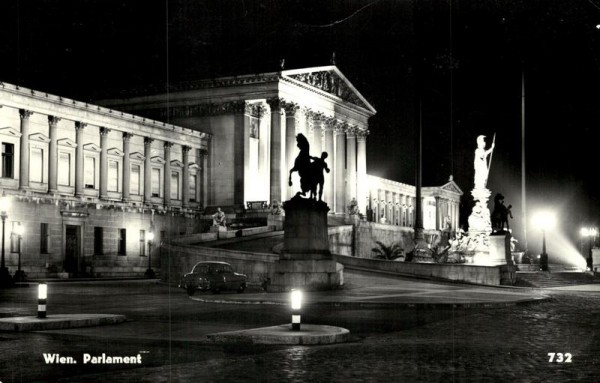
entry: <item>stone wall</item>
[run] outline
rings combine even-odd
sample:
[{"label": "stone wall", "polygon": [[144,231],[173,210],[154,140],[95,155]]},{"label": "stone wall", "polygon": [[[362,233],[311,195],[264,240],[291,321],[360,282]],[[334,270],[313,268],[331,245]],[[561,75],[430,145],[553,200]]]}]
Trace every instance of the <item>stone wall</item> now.
[{"label": "stone wall", "polygon": [[356,242],[356,249],[355,256],[362,258],[372,258],[372,248],[377,247],[376,240],[387,246],[397,243],[404,249],[405,254],[413,249],[413,228],[370,222],[360,221],[357,227]]},{"label": "stone wall", "polygon": [[355,245],[354,240],[354,233],[353,226],[349,225],[345,226],[337,226],[328,228],[329,240],[329,244],[330,250],[332,254],[339,254],[343,255],[352,256]]},{"label": "stone wall", "polygon": [[516,280],[515,267],[506,265],[502,266],[480,266],[461,264],[448,264],[416,263],[392,261],[373,259],[367,259],[337,255],[334,257],[337,262],[342,264],[347,268],[358,268],[396,273],[402,275],[414,277],[435,278],[471,283],[487,285],[513,285]]},{"label": "stone wall", "polygon": [[258,253],[227,250],[223,249],[195,246],[167,244],[163,244],[160,258],[162,267],[161,271],[161,279],[166,282],[172,284],[177,284],[184,273],[190,272],[196,263],[202,261],[220,261],[230,263],[235,271],[247,275],[249,284],[260,284],[264,278],[268,276],[274,266],[275,262],[279,260],[279,255],[275,254]]}]

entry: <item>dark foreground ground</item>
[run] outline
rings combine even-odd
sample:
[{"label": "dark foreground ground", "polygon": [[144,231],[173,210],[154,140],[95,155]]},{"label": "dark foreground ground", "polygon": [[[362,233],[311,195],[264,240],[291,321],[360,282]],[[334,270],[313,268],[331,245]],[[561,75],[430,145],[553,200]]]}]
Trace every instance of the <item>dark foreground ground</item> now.
[{"label": "dark foreground ground", "polygon": [[[551,299],[540,303],[497,307],[459,307],[394,305],[375,307],[316,305],[302,317],[305,322],[341,326],[350,329],[354,337],[351,343],[323,346],[265,346],[208,344],[204,336],[208,333],[289,323],[289,313],[286,306],[279,305],[203,303],[189,299],[183,291],[163,285],[140,281],[124,282],[63,283],[50,285],[49,309],[62,313],[109,313],[126,315],[132,321],[114,326],[30,333],[0,333],[0,381],[4,383],[39,381],[80,382],[208,382],[262,381],[273,382],[401,382],[493,382],[506,381],[529,382],[600,382],[600,292],[545,290]],[[34,287],[0,291],[0,316],[35,314]],[[83,365],[82,353],[124,356],[141,354],[143,365]],[[57,353],[75,358],[79,364],[66,365],[45,364],[43,353]],[[559,362],[559,353],[570,354],[570,362]],[[418,288],[422,281],[402,281]],[[554,362],[549,362],[549,353],[557,353]],[[471,288],[467,286],[457,290],[456,295]]]}]

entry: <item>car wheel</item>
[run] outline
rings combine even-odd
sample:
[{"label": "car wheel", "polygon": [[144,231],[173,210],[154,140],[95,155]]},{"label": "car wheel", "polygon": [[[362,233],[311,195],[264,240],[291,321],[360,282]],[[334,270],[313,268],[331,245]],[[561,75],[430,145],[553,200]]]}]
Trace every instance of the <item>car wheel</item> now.
[{"label": "car wheel", "polygon": [[187,293],[189,296],[193,296],[195,294],[196,290],[197,289],[193,286],[188,286],[186,287]]},{"label": "car wheel", "polygon": [[237,290],[238,293],[243,293],[246,287],[246,284],[244,283],[240,285]]}]

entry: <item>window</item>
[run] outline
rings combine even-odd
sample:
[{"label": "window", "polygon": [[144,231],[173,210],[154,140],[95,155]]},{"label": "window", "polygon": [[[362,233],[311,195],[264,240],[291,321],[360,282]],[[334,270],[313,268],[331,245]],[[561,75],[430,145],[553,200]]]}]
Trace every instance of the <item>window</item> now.
[{"label": "window", "polygon": [[109,190],[107,191],[118,192],[119,167],[119,163],[117,161],[109,160],[108,163],[108,169],[107,190]]},{"label": "window", "polygon": [[103,227],[94,227],[94,254],[97,255],[102,255],[103,253]]},{"label": "window", "polygon": [[14,145],[9,143],[2,143],[2,177],[7,178],[14,178]]},{"label": "window", "polygon": [[141,169],[140,165],[132,165],[131,167],[130,188],[130,193],[134,195],[140,195],[140,179]]},{"label": "window", "polygon": [[170,184],[171,189],[170,194],[170,198],[174,200],[178,200],[179,198],[179,173],[177,172],[172,172],[171,175],[171,186]]},{"label": "window", "polygon": [[60,152],[58,160],[58,185],[70,186],[70,180],[71,176],[70,167],[71,162],[69,153]]},{"label": "window", "polygon": [[43,148],[37,148],[33,147],[30,151],[30,180],[34,182],[43,183]]},{"label": "window", "polygon": [[84,160],[84,178],[85,188],[95,189],[95,174],[96,176],[95,162],[96,162],[94,157],[86,156]]},{"label": "window", "polygon": [[196,184],[197,176],[195,175],[190,175],[189,180],[189,198],[190,202],[196,202]]},{"label": "window", "polygon": [[155,197],[160,197],[160,169],[153,168],[152,171],[152,175],[151,179],[152,183],[151,188],[152,196]]},{"label": "window", "polygon": [[119,229],[118,236],[118,254],[121,255],[126,255],[126,229],[122,228],[123,229]]},{"label": "window", "polygon": [[140,230],[139,250],[140,256],[146,256],[145,247],[146,249],[145,242],[145,230]]},{"label": "window", "polygon": [[40,253],[43,254],[48,254],[48,250],[49,246],[48,247],[49,238],[48,223],[41,223],[40,228]]}]

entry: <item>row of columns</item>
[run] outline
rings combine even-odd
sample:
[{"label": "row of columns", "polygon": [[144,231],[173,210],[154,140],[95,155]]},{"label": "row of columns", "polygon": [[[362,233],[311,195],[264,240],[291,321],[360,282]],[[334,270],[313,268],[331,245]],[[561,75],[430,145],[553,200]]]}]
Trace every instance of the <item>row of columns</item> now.
[{"label": "row of columns", "polygon": [[323,151],[328,152],[327,164],[332,171],[323,175],[325,183],[323,199],[335,213],[344,213],[346,206],[353,197],[357,199],[361,213],[365,213],[366,207],[365,199],[367,194],[366,175],[366,140],[367,130],[353,127],[342,121],[332,118],[327,118],[323,116],[301,108],[298,104],[286,102],[278,98],[266,100],[271,109],[271,122],[270,201],[280,200],[294,196],[292,190],[288,185],[288,175],[298,153],[296,145],[296,134],[303,133],[307,138],[311,146],[310,152],[312,156],[320,157]]},{"label": "row of columns", "polygon": [[[21,122],[19,186],[22,190],[30,187],[29,166],[29,132],[31,111],[21,109],[19,113]],[[61,118],[54,116],[48,116],[49,131],[48,176],[48,193],[54,193],[58,191],[57,179],[58,152],[57,147],[58,137],[57,126]],[[76,136],[75,161],[75,196],[80,197],[84,196],[84,152],[83,131],[87,124],[77,121],[75,125]],[[107,140],[110,129],[100,126],[100,177],[99,194],[101,199],[108,199],[108,147]],[[130,170],[130,140],[133,134],[124,132],[123,139],[122,202],[130,202],[130,188],[131,177]],[[151,172],[152,138],[144,137],[144,202],[152,202],[152,179]],[[170,193],[171,189],[171,163],[170,148],[174,145],[170,142],[164,142],[164,175],[163,179],[164,203],[167,207],[171,205]],[[182,152],[183,166],[181,188],[182,207],[187,208],[190,202],[189,189],[189,156],[190,146],[182,145]],[[202,202],[205,194],[202,190],[206,184],[207,150],[200,149],[199,154],[200,170],[196,177],[196,201]]]},{"label": "row of columns", "polygon": [[[381,218],[385,218],[387,223],[394,225],[411,227],[409,226],[413,226],[412,218],[412,214],[414,210],[414,205],[413,203],[414,197],[387,191],[379,190],[378,193],[378,198],[373,199],[371,205],[373,210],[375,210],[375,214],[374,218],[379,222]],[[403,199],[405,199],[406,203],[402,203]],[[403,221],[403,216],[406,219]]]}]

